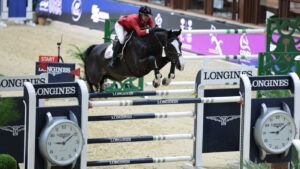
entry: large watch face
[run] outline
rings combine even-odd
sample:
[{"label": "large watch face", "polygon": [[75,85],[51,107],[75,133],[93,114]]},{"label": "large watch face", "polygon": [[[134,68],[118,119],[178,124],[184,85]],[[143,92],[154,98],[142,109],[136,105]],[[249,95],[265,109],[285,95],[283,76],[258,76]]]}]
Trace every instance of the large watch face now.
[{"label": "large watch face", "polygon": [[264,122],[262,126],[261,133],[262,131],[262,141],[265,147],[271,153],[281,153],[288,149],[291,145],[292,141],[295,137],[296,131],[295,125],[293,119],[289,114],[280,112],[282,113],[275,113],[268,117]]},{"label": "large watch face", "polygon": [[62,122],[53,127],[49,134],[47,138],[47,152],[50,158],[54,163],[62,165],[66,165],[71,163],[78,158],[82,150],[83,142],[83,137],[80,129],[75,123],[71,122]]}]

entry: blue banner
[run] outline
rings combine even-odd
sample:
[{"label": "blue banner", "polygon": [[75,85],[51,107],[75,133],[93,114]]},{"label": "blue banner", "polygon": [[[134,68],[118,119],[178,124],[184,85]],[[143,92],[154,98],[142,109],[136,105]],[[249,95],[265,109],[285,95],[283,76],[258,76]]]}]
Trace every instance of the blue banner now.
[{"label": "blue banner", "polygon": [[[140,6],[128,3],[111,0],[49,0],[41,0],[48,2],[48,12],[51,16],[52,19],[83,26],[99,30],[103,30],[103,24],[105,19],[116,19],[123,15],[129,15],[127,14],[137,13]],[[190,29],[210,29],[212,24],[218,29],[226,29],[233,28],[233,29],[246,28],[244,27],[215,21],[209,21],[205,19],[197,17],[182,14],[177,12],[171,11],[166,11],[158,9],[152,8],[153,15],[153,19],[158,26],[168,29],[177,29],[181,28]]]}]

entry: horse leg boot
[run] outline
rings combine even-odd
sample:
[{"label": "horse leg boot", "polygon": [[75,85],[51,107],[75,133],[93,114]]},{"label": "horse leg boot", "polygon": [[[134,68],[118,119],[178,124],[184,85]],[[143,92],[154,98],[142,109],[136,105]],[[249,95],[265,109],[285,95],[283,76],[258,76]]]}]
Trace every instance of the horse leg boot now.
[{"label": "horse leg boot", "polygon": [[171,82],[171,80],[175,78],[175,63],[171,63],[170,71],[168,75],[168,78],[164,77],[162,81],[162,83],[164,86],[168,86]]},{"label": "horse leg boot", "polygon": [[109,64],[110,69],[111,68],[114,68],[119,59],[118,55],[122,49],[123,47],[123,46],[118,40],[114,49],[113,56]]}]

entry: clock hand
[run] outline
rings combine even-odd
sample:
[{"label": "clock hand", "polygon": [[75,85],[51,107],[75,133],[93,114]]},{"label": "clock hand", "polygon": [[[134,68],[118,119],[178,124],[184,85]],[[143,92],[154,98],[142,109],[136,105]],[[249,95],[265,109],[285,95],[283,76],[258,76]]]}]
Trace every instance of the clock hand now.
[{"label": "clock hand", "polygon": [[278,132],[281,132],[288,124],[287,122]]},{"label": "clock hand", "polygon": [[271,132],[268,133],[275,134],[279,134],[279,131],[273,131]]},{"label": "clock hand", "polygon": [[66,144],[63,142],[55,142],[55,144]]},{"label": "clock hand", "polygon": [[64,144],[68,142],[75,134],[76,133],[72,134],[69,138],[66,138],[68,139],[64,141]]}]

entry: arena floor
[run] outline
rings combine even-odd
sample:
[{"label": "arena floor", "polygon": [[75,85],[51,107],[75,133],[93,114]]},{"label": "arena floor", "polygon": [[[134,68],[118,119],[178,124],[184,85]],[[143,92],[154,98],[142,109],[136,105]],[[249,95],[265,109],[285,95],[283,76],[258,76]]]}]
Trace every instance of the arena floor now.
[{"label": "arena floor", "polygon": [[[35,71],[35,63],[38,59],[38,55],[57,55],[57,48],[56,44],[60,39],[63,34],[63,43],[61,49],[61,53],[65,61],[71,63],[81,63],[81,61],[76,59],[70,55],[69,51],[73,49],[72,44],[76,45],[83,49],[92,44],[98,43],[102,43],[103,32],[54,21],[50,25],[33,27],[11,23],[5,28],[0,28],[0,74],[9,76],[14,75],[32,75]],[[178,119],[166,119],[148,120],[113,122],[90,122],[88,136],[93,137],[124,136],[145,135],[177,134],[184,133],[191,133],[193,129],[193,119],[189,118],[182,118]],[[192,155],[192,141],[163,141],[161,142],[150,142],[123,144],[113,144],[93,145],[88,147],[88,160],[113,159],[131,158],[142,157],[156,157],[182,155]],[[112,107],[96,108],[90,111],[90,114],[121,114],[137,112],[137,113],[148,112],[181,111],[193,110],[193,105],[175,105],[164,106]],[[197,71],[202,68],[223,68],[225,67],[240,66],[235,64],[223,61],[211,61],[206,60],[202,61],[187,61],[185,69],[183,72],[176,71],[176,80],[187,81],[195,80]],[[239,152],[231,153],[214,153],[204,154],[203,166],[210,169],[233,168],[237,168],[239,160]],[[177,162],[175,163],[136,165],[126,166],[104,167],[96,167],[94,168],[121,169],[178,169],[187,162]],[[162,71],[162,75],[166,76],[169,70],[169,64]],[[146,81],[152,81],[153,77],[153,72],[145,77]],[[159,89],[172,89],[169,87],[162,87]],[[146,90],[151,90],[151,87],[147,87]],[[190,97],[188,95],[180,97]],[[177,87],[178,89],[183,87]]]}]

